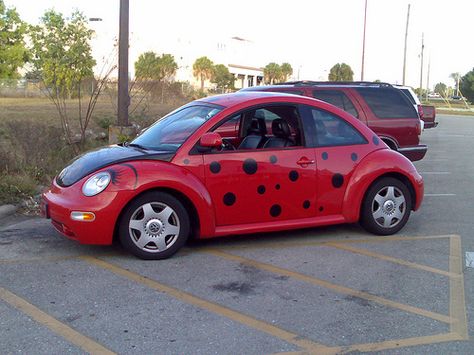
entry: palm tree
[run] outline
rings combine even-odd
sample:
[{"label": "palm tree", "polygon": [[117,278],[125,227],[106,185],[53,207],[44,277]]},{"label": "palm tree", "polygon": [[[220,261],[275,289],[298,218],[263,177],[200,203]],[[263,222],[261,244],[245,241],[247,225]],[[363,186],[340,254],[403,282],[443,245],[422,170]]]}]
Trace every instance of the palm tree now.
[{"label": "palm tree", "polygon": [[282,81],[287,81],[292,74],[293,74],[293,70],[292,66],[288,63],[284,62],[286,63],[281,64],[280,68],[281,70]]},{"label": "palm tree", "polygon": [[282,73],[280,65],[276,63],[272,62],[266,65],[263,71],[265,82],[265,83],[270,84],[274,84],[274,83],[279,81],[282,75]]},{"label": "palm tree", "polygon": [[205,90],[204,89],[204,84],[205,80],[208,80],[212,78],[214,66],[213,62],[208,58],[204,56],[197,59],[196,60],[193,65],[193,75],[201,81],[201,91]]},{"label": "palm tree", "polygon": [[455,81],[456,95],[457,96],[459,96],[459,87],[460,73],[456,72],[451,74],[450,73],[450,78],[451,78]]}]

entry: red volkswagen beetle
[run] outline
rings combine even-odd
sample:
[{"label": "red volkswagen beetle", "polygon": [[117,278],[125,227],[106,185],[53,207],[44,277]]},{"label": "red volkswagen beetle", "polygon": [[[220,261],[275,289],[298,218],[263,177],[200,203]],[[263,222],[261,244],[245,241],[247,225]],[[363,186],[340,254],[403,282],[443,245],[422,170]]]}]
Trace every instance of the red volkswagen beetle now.
[{"label": "red volkswagen beetle", "polygon": [[189,235],[201,238],[358,222],[370,232],[383,235],[396,233],[405,225],[412,210],[419,208],[423,198],[423,180],[411,162],[400,154],[390,149],[366,126],[353,117],[334,106],[315,99],[288,94],[260,92],[243,92],[205,98],[189,103],[159,120],[129,144],[108,146],[79,156],[56,177],[49,191],[43,194],[42,205],[44,214],[62,234],[83,244],[111,244],[115,236],[132,254],[145,259],[162,259],[170,256],[183,246]]}]

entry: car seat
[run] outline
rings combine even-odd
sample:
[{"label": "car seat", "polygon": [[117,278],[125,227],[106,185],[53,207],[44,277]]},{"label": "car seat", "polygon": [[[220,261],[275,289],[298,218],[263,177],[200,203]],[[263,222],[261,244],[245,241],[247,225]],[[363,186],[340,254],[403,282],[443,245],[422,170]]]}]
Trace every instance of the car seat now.
[{"label": "car seat", "polygon": [[291,133],[290,128],[288,124],[285,120],[281,119],[275,119],[272,123],[272,129],[273,137],[269,138],[265,144],[264,144],[263,148],[284,147],[293,146],[294,142],[290,138]]}]

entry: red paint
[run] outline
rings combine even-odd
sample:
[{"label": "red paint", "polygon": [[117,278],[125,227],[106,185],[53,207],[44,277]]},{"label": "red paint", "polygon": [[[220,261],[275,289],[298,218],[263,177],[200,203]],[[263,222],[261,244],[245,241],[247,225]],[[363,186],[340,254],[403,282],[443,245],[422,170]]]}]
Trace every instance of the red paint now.
[{"label": "red paint", "polygon": [[[390,150],[366,125],[347,113],[329,104],[309,98],[290,95],[250,92],[202,99],[201,103],[210,102],[225,107],[222,111],[200,126],[180,147],[170,162],[137,158],[120,165],[112,164],[102,168],[68,187],[60,187],[54,182],[49,190],[43,194],[42,210],[51,218],[56,229],[68,237],[84,244],[111,244],[116,226],[124,207],[139,195],[153,189],[165,190],[185,201],[189,213],[193,207],[198,228],[195,232],[201,239],[232,234],[240,234],[356,222],[359,218],[361,202],[369,186],[381,176],[389,174],[403,176],[409,183],[415,194],[414,210],[419,209],[423,196],[423,181],[410,161],[398,153]],[[196,147],[202,137],[224,119],[252,107],[259,107],[279,103],[290,105],[304,105],[329,112],[352,125],[365,139],[367,144],[321,147],[315,146],[306,141],[305,145],[276,148],[213,152],[197,151]],[[82,194],[82,186],[89,177],[100,171],[109,171],[115,169],[120,171],[119,178],[96,196],[87,197]],[[229,124],[220,130],[222,136],[237,144],[243,139],[237,125]],[[93,212],[97,219],[92,222],[82,222],[70,220],[71,211]],[[214,146],[219,139],[218,133],[208,133],[206,146]],[[307,120],[300,122],[302,130],[309,130]]]}]

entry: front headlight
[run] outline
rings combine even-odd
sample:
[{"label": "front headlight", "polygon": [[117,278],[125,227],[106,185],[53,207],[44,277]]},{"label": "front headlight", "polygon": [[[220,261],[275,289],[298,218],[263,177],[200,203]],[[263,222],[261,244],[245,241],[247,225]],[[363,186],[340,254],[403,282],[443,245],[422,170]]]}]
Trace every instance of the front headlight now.
[{"label": "front headlight", "polygon": [[82,191],[85,196],[93,196],[98,194],[104,190],[108,185],[110,183],[111,177],[109,173],[107,172],[102,172],[97,174],[96,174],[89,178],[85,183],[82,188]]}]

